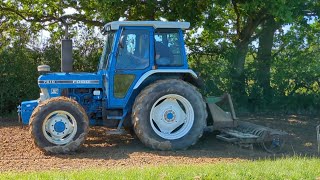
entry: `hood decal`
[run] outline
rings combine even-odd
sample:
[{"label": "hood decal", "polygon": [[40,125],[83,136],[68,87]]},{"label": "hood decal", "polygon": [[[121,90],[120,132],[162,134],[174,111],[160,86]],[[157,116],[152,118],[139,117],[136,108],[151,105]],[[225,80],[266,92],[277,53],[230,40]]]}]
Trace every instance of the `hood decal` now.
[{"label": "hood decal", "polygon": [[99,84],[99,80],[38,80],[38,84]]}]

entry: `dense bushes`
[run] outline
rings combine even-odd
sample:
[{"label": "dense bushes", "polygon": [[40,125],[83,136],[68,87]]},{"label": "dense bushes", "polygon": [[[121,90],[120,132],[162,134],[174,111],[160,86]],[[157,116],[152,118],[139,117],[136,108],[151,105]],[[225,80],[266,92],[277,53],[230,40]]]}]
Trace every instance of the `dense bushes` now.
[{"label": "dense bushes", "polygon": [[16,111],[16,107],[22,99],[23,100],[32,99],[37,98],[38,91],[37,84],[37,73],[36,68],[38,63],[39,57],[39,53],[26,48],[17,44],[15,44],[12,48],[4,49],[0,54],[0,89],[0,114]]}]

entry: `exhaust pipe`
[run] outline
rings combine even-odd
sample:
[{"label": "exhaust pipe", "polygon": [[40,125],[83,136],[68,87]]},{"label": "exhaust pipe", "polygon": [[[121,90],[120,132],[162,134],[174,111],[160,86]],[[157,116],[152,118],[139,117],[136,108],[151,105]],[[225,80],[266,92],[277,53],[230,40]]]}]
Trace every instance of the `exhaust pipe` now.
[{"label": "exhaust pipe", "polygon": [[71,72],[73,71],[73,67],[72,50],[72,40],[70,39],[64,39],[62,40],[61,53],[61,72]]},{"label": "exhaust pipe", "polygon": [[71,72],[73,71],[73,67],[72,50],[72,40],[68,38],[68,24],[65,17],[60,17],[61,21],[65,27],[65,39],[62,39],[61,44],[61,72]]}]

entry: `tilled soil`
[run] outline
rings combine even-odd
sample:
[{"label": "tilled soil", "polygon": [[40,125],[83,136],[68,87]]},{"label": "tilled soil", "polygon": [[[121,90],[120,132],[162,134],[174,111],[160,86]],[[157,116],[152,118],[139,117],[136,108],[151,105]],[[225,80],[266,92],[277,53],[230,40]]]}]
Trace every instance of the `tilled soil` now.
[{"label": "tilled soil", "polygon": [[32,171],[56,169],[79,169],[93,167],[123,167],[156,165],[173,164],[186,164],[209,163],[214,163],[222,161],[231,162],[236,162],[250,159],[269,158],[288,156],[295,154],[312,155],[317,155],[316,126],[320,123],[320,119],[316,117],[301,116],[295,115],[276,116],[272,115],[253,116],[241,117],[241,120],[245,120],[270,127],[284,130],[290,134],[290,138],[282,153],[277,155],[272,155],[263,151],[259,146],[254,146],[253,150],[244,148],[239,148],[239,146],[222,142],[216,139],[214,133],[205,133],[196,145],[184,151],[156,151],[145,147],[138,139],[128,135],[106,135],[108,129],[104,127],[92,127],[88,137],[83,147],[76,153],[64,155],[47,155],[40,151],[34,144],[29,131],[29,127],[19,125],[16,119],[0,119],[0,172],[9,171]]}]

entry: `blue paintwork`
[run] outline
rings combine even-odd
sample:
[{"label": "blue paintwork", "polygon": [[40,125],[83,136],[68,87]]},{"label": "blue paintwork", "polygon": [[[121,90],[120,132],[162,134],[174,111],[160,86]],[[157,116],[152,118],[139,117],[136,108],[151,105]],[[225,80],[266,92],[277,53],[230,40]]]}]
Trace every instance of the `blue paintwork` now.
[{"label": "blue paintwork", "polygon": [[168,113],[167,115],[167,119],[172,119],[173,118],[173,114],[172,113]]},{"label": "blue paintwork", "polygon": [[59,121],[55,123],[54,126],[54,130],[59,133],[63,132],[64,131],[66,127],[64,123],[61,121]]},{"label": "blue paintwork", "polygon": [[33,111],[38,105],[38,100],[32,100],[30,101],[26,101],[22,102],[20,108],[21,108],[19,113],[20,113],[20,118],[21,116],[22,122],[23,124],[27,125],[29,124],[29,120]]},{"label": "blue paintwork", "polygon": [[[103,117],[102,116],[101,110],[100,110],[102,107],[101,95],[97,96],[95,96],[93,95],[93,91],[92,89],[88,89],[88,92],[78,93],[80,92],[76,93],[77,89],[70,88],[68,93],[70,97],[80,103],[86,112],[89,118],[90,124],[93,125],[97,125],[100,123],[101,126],[102,124],[94,119],[99,118]],[[95,114],[95,118],[92,118],[91,114]]]},{"label": "blue paintwork", "polygon": [[[90,125],[103,125],[102,118],[102,108],[111,109],[122,109],[123,111],[122,116],[117,117],[113,117],[113,119],[123,120],[126,115],[130,112],[135,98],[139,92],[134,90],[134,86],[143,74],[153,69],[154,65],[154,27],[135,27],[131,26],[125,28],[139,31],[140,30],[147,30],[150,34],[149,38],[150,42],[149,52],[150,62],[147,68],[140,70],[119,70],[115,69],[116,65],[116,54],[123,27],[120,28],[115,34],[112,51],[109,55],[109,58],[108,66],[104,69],[100,69],[95,73],[49,73],[42,75],[38,78],[38,84],[41,89],[46,89],[49,94],[49,98],[61,96],[64,89],[68,91],[68,97],[74,99],[83,106],[90,120]],[[135,78],[124,98],[118,98],[114,96],[114,78],[116,74],[133,74]],[[28,124],[33,109],[38,105],[38,101],[26,101],[21,103],[21,111],[20,111],[23,123]],[[188,69],[188,65],[186,56],[182,30],[179,30],[179,40],[181,45],[180,49],[182,54],[184,65],[179,67],[158,67],[158,69]],[[93,89],[101,90],[101,94],[96,96],[93,95]],[[79,89],[86,89],[89,91],[82,92],[78,92]],[[173,114],[167,114],[169,119],[173,119]],[[30,106],[31,108],[26,108],[26,105]],[[60,131],[60,126],[56,128]],[[108,55],[101,55],[104,57]]]},{"label": "blue paintwork", "polygon": [[[126,29],[130,30],[134,29],[135,30],[148,30],[150,34],[150,48],[149,46],[150,52],[149,56],[150,58],[150,62],[148,67],[144,69],[132,70],[120,70],[116,69],[116,54],[112,54],[114,55],[112,59],[111,65],[109,71],[108,71],[111,82],[114,78],[116,74],[131,74],[135,75],[135,78],[128,91],[126,96],[123,98],[116,98],[114,95],[114,83],[112,82],[109,83],[109,90],[108,107],[111,108],[126,108],[126,106],[133,92],[133,88],[136,83],[143,74],[148,71],[152,69],[152,67],[154,64],[154,47],[153,49],[154,40],[153,35],[154,37],[154,31],[152,27],[126,27]],[[116,35],[116,39],[117,39],[116,43],[117,45],[121,35],[121,33],[120,35],[121,30]],[[116,51],[116,49],[113,50]]]},{"label": "blue paintwork", "polygon": [[171,119],[170,120],[175,116],[172,115],[174,114],[170,112],[170,113],[167,114],[167,119]]},{"label": "blue paintwork", "polygon": [[[40,88],[102,88],[102,78],[101,74],[93,73],[47,73],[49,74],[41,75],[38,79],[38,84]],[[75,82],[65,83],[54,83],[55,80],[67,81],[69,80]],[[90,80],[91,81],[97,81],[97,83],[87,83],[85,82]],[[45,81],[41,83],[40,81]]]}]

